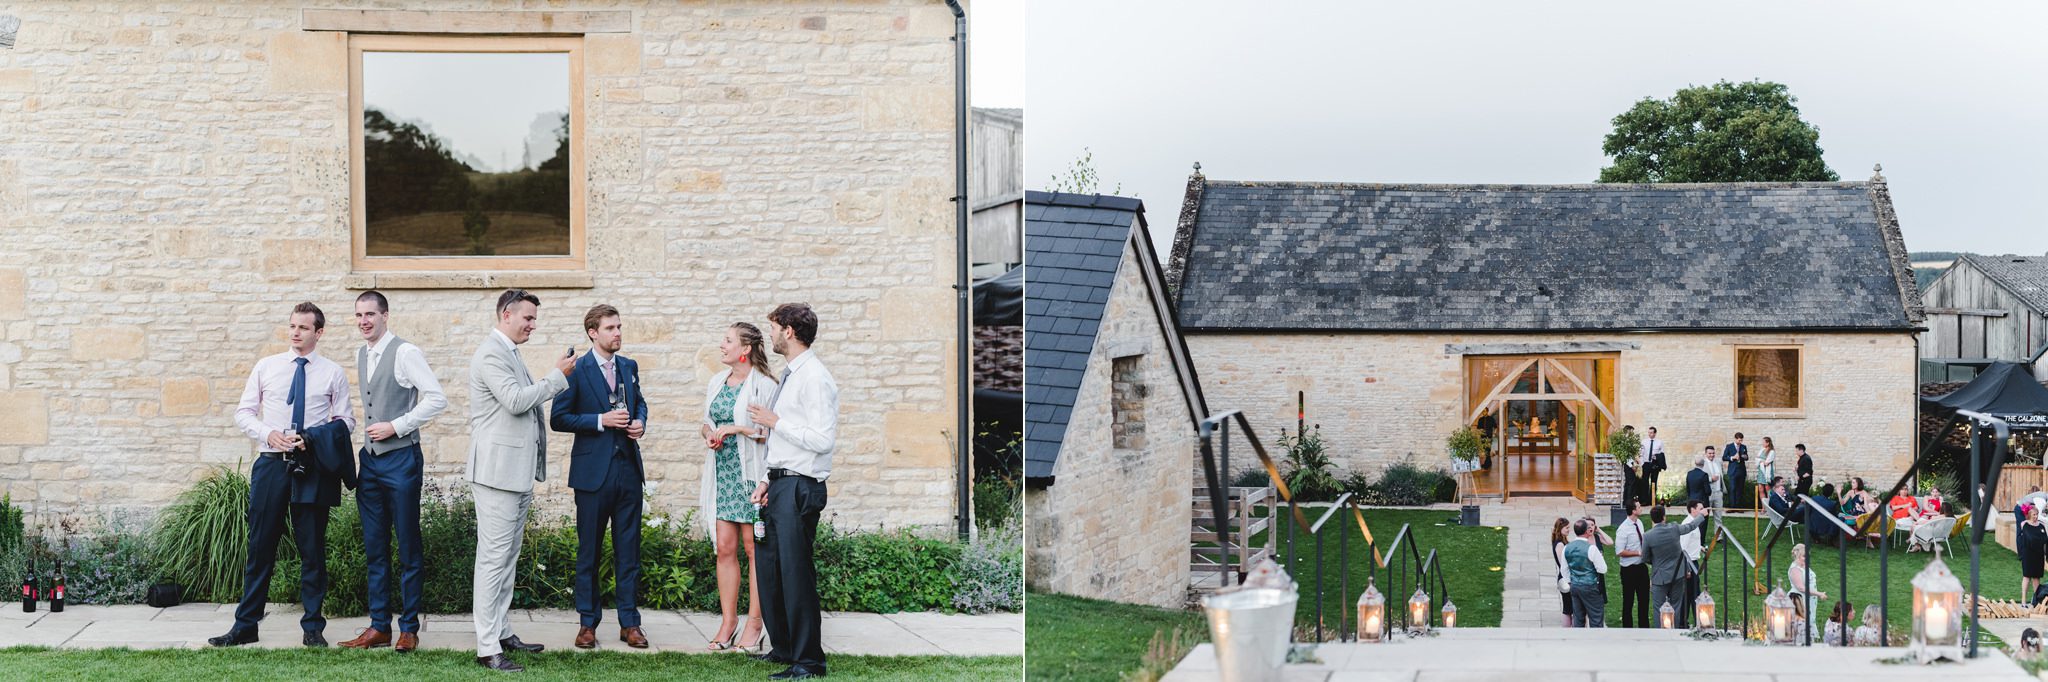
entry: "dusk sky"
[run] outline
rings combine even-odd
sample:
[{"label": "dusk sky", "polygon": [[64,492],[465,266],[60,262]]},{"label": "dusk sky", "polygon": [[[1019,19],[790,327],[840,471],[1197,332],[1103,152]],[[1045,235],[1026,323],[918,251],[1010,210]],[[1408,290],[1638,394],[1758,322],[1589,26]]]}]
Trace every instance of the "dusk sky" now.
[{"label": "dusk sky", "polygon": [[2048,22],[2048,3],[1784,2],[1661,3],[1357,2],[1246,3],[1205,0],[1124,1],[1037,0],[1029,5],[1027,49],[1027,182],[1039,190],[1089,148],[1105,194],[1117,188],[1144,201],[1159,244],[1170,236],[1191,166],[1198,161],[1210,179],[1463,183],[1588,183],[1609,160],[1599,150],[1613,118],[1644,97],[1667,98],[1688,85],[1759,79],[1787,84],[1805,120],[1818,127],[1825,161],[1844,180],[1866,180],[1882,162],[1909,249],[2035,254],[2048,252],[2048,210],[2036,197],[2048,183],[2048,44],[2038,33]]}]

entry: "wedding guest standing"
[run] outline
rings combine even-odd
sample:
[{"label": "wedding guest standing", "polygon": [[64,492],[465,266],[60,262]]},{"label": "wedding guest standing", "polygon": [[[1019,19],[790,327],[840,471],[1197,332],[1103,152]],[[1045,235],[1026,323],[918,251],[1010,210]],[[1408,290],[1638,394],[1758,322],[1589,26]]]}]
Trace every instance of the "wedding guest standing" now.
[{"label": "wedding guest standing", "polygon": [[1775,446],[1772,437],[1766,436],[1761,439],[1761,450],[1757,457],[1759,474],[1757,480],[1768,482],[1776,480],[1778,475],[1776,464]]},{"label": "wedding guest standing", "polygon": [[1733,436],[1733,440],[1724,447],[1721,458],[1725,466],[1724,478],[1728,505],[1735,508],[1748,508],[1750,497],[1747,469],[1749,458],[1749,452],[1742,433],[1736,432]]},{"label": "wedding guest standing", "polygon": [[821,640],[821,611],[817,590],[813,550],[819,515],[826,504],[826,481],[831,472],[837,432],[838,392],[836,381],[812,349],[819,321],[808,304],[794,303],[779,306],[768,315],[770,341],[774,351],[788,360],[779,391],[769,406],[749,406],[751,421],[768,430],[765,457],[768,481],[756,487],[753,502],[764,506],[765,534],[756,558],[763,578],[760,588],[765,627],[773,649],[758,656],[763,660],[790,665],[773,679],[796,679],[826,675],[825,656]]},{"label": "wedding guest standing", "polygon": [[645,475],[639,442],[644,435],[648,406],[638,379],[637,362],[620,354],[623,338],[621,314],[613,305],[599,304],[588,310],[582,321],[592,349],[577,362],[576,377],[552,402],[550,424],[554,431],[574,434],[568,482],[574,493],[578,545],[573,592],[581,626],[572,644],[585,650],[597,646],[595,630],[603,616],[599,601],[598,566],[607,525],[611,532],[615,585],[614,594],[620,624],[619,640],[633,648],[649,647],[637,606],[641,569],[641,523]]},{"label": "wedding guest standing", "polygon": [[1643,442],[1641,460],[1646,485],[1648,489],[1648,496],[1644,503],[1649,506],[1657,506],[1656,497],[1660,474],[1668,468],[1664,441],[1658,439],[1658,429],[1652,425],[1646,429],[1646,437]]},{"label": "wedding guest standing", "polygon": [[1813,462],[1804,444],[1795,444],[1795,451],[1797,455],[1794,486],[1795,500],[1797,495],[1808,495],[1812,490],[1814,479],[1814,467]]},{"label": "wedding guest standing", "polygon": [[[706,407],[700,431],[708,449],[700,480],[700,512],[714,541],[722,623],[710,643],[711,651],[758,649],[764,635],[754,532],[760,514],[751,499],[754,489],[767,480],[759,432],[747,411],[750,406],[770,406],[778,386],[770,370],[762,333],[752,324],[739,321],[726,329],[718,350],[725,369],[707,384]],[[736,616],[741,581],[739,558],[742,548],[747,562],[749,615],[742,630]]]},{"label": "wedding guest standing", "polygon": [[[420,520],[424,462],[420,429],[447,407],[444,392],[420,348],[388,332],[389,300],[372,289],[357,296],[355,321],[365,343],[357,352],[357,372],[364,412],[365,443],[360,453],[360,484],[356,498],[365,542],[367,595],[370,623],[356,638],[339,644],[344,647],[365,649],[388,646],[403,654],[417,649],[424,573]],[[397,636],[394,644],[390,599],[390,549],[395,535],[398,552],[400,607]]]},{"label": "wedding guest standing", "polygon": [[472,607],[478,645],[478,664],[499,671],[520,671],[525,669],[503,653],[509,648],[539,654],[545,646],[524,642],[512,632],[509,616],[519,552],[536,481],[545,480],[546,425],[543,403],[567,388],[575,364],[572,352],[556,357],[553,368],[536,383],[516,349],[530,339],[537,324],[538,296],[515,288],[497,298],[495,326],[472,355],[469,387],[471,438],[468,465],[478,535],[473,572]]},{"label": "wedding guest standing", "polygon": [[1623,628],[1651,628],[1649,605],[1650,601],[1650,566],[1643,560],[1644,530],[1640,517],[1642,506],[1639,500],[1626,500],[1627,516],[1616,531],[1616,547],[1623,588],[1622,607]]},{"label": "wedding guest standing", "polygon": [[2048,526],[2043,525],[2039,512],[2030,504],[2023,504],[2021,510],[2024,521],[2017,526],[2015,545],[2022,571],[2022,585],[2021,598],[2031,605],[2035,603],[2034,596],[2044,573],[2044,559],[2048,559]]},{"label": "wedding guest standing", "polygon": [[340,452],[346,462],[318,462],[307,446],[314,438],[308,429],[334,430],[338,421],[343,444],[354,427],[344,369],[315,352],[324,328],[324,312],[309,302],[296,305],[289,316],[286,336],[290,350],[260,359],[251,371],[233,418],[238,428],[257,443],[258,456],[252,464],[248,508],[248,546],[243,577],[244,592],[235,612],[234,624],[227,633],[207,640],[215,648],[256,643],[277,555],[278,544],[288,516],[301,562],[300,581],[302,643],[309,647],[325,647],[323,605],[328,586],[325,533],[331,508],[339,505],[342,478],[353,486],[354,458]]}]

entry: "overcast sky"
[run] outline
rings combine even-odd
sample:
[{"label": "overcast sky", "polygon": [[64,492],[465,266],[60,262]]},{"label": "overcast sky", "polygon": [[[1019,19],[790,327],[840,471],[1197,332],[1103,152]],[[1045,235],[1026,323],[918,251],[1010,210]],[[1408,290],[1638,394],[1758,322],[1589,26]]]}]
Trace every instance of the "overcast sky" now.
[{"label": "overcast sky", "polygon": [[463,53],[365,52],[363,58],[363,101],[366,108],[377,108],[392,118],[421,124],[450,145],[456,153],[484,171],[504,172],[539,163],[553,156],[556,148],[551,129],[536,131],[536,124],[543,115],[553,122],[568,108],[569,90],[567,53]]},{"label": "overcast sky", "polygon": [[973,0],[966,4],[969,18],[969,73],[971,106],[997,108],[1025,108],[1025,56],[1026,44],[1024,0]]},{"label": "overcast sky", "polygon": [[1591,183],[1608,160],[1599,149],[1613,117],[1644,97],[1666,98],[1687,85],[1759,79],[1787,84],[1805,120],[1818,127],[1826,162],[1844,180],[1864,180],[1882,162],[1909,250],[2048,253],[2048,132],[2048,3],[1792,2],[1643,3],[1639,2],[1263,2],[1034,0],[1028,9],[1026,181],[1039,190],[1089,148],[1106,194],[1117,186],[1145,201],[1156,239],[1170,238],[1192,162],[1211,179],[1472,183]]}]

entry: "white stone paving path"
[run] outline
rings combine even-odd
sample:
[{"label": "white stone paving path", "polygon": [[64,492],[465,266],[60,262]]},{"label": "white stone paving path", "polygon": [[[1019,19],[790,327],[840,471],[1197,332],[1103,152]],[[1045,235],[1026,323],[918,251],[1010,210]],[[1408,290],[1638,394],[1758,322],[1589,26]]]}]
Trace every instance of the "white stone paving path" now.
[{"label": "white stone paving path", "polygon": [[1481,524],[1489,526],[1504,526],[1509,529],[1504,581],[1502,628],[1560,627],[1562,618],[1560,595],[1555,586],[1556,568],[1549,554],[1549,533],[1553,520],[1560,517],[1573,519],[1592,513],[1604,525],[1608,508],[1589,505],[1569,497],[1520,497],[1505,505],[1497,502],[1482,506]]},{"label": "white stone paving path", "polygon": [[[208,637],[225,633],[233,622],[234,604],[188,604],[161,609],[144,606],[71,606],[59,614],[40,607],[36,613],[22,613],[17,602],[0,611],[0,648],[25,645],[67,648],[201,648]],[[930,612],[887,614],[827,612],[822,623],[825,648],[831,654],[895,655],[1021,656],[1023,652],[1023,614],[950,615]],[[619,641],[615,613],[608,612],[598,630],[599,651],[708,653],[704,646],[720,624],[716,613],[642,610],[643,628],[651,643],[650,649],[632,649]],[[574,610],[515,610],[510,613],[515,632],[525,641],[547,645],[549,650],[582,651],[571,646],[579,624]],[[473,650],[476,642],[470,614],[430,614],[422,616],[421,648]],[[271,605],[254,648],[293,648],[301,646],[297,606]],[[368,617],[330,618],[324,633],[331,644],[353,638],[368,622]]]}]

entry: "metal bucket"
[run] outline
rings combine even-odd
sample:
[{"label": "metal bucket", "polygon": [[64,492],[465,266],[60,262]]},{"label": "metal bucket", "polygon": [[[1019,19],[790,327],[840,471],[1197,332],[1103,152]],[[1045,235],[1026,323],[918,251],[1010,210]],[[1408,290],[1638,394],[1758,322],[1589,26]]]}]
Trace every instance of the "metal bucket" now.
[{"label": "metal bucket", "polygon": [[1247,682],[1278,679],[1290,647],[1290,634],[1298,599],[1295,591],[1267,588],[1255,588],[1205,597],[1202,603],[1209,624],[1221,679],[1225,682]]}]

